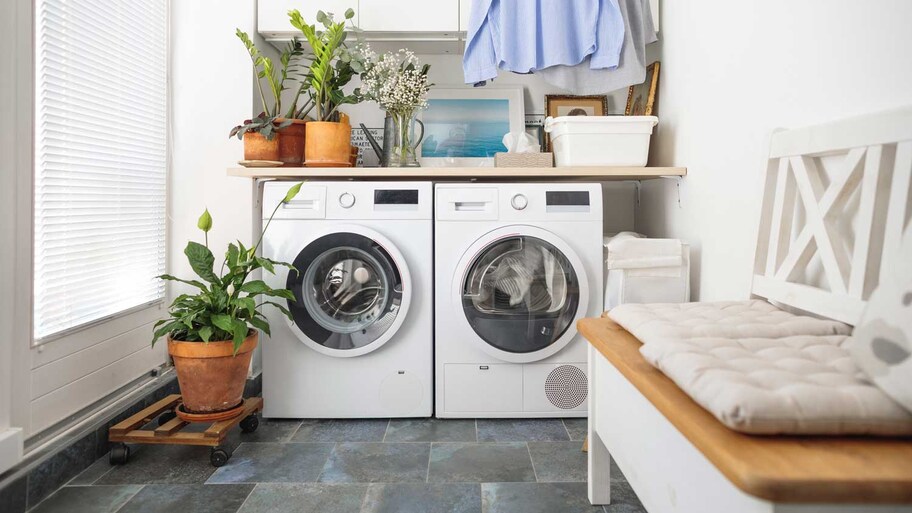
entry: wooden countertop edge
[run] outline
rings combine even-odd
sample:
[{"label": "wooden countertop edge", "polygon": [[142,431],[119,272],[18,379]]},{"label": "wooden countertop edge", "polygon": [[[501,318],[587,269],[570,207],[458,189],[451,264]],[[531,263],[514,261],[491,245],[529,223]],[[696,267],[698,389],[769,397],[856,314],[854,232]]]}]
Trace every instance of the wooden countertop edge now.
[{"label": "wooden countertop edge", "polygon": [[385,178],[444,179],[464,178],[477,179],[518,178],[543,178],[576,179],[584,178],[614,180],[630,180],[659,178],[665,176],[683,177],[687,175],[687,168],[683,167],[566,167],[532,168],[456,167],[390,168],[283,168],[279,167],[261,168],[229,167],[227,171],[228,176],[252,178],[336,178],[340,179],[359,178],[381,179]]},{"label": "wooden countertop edge", "polygon": [[[691,399],[672,381],[646,361],[639,353],[640,341],[609,318],[579,320],[578,331],[705,456],[718,470],[738,488],[750,495],[776,503],[855,503],[912,504],[912,438],[852,437],[751,436],[731,430]],[[834,458],[839,465],[834,468],[831,463]],[[834,474],[845,473],[841,478]]]}]

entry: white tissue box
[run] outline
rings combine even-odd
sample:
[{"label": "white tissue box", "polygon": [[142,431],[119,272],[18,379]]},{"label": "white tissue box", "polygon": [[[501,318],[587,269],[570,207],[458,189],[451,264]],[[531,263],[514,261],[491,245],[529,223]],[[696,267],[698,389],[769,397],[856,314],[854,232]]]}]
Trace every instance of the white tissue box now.
[{"label": "white tissue box", "polygon": [[646,166],[648,157],[650,139],[653,128],[658,122],[658,118],[653,116],[563,116],[546,119],[544,129],[550,136],[557,167],[574,166]]},{"label": "white tissue box", "polygon": [[494,163],[495,167],[535,168],[538,167],[554,167],[553,154],[549,152],[541,153],[514,153],[500,152],[495,154]]}]

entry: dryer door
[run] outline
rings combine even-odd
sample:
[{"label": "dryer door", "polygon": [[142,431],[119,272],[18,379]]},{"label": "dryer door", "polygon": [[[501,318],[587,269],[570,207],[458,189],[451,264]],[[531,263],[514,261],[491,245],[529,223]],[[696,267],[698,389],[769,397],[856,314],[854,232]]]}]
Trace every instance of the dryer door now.
[{"label": "dryer door", "polygon": [[554,234],[542,229],[528,226],[511,226],[490,233],[470,249],[459,268],[463,270],[458,284],[454,284],[465,318],[485,352],[509,362],[530,362],[547,358],[566,346],[576,334],[575,323],[588,310],[588,283],[581,261],[567,244]]},{"label": "dryer door", "polygon": [[296,300],[289,303],[294,330],[307,345],[324,354],[342,357],[358,356],[376,350],[388,341],[400,327],[407,312],[410,295],[410,279],[407,267],[401,255],[390,242],[379,234],[363,227],[349,227],[349,229],[320,236],[302,248],[293,263],[299,273],[289,272],[286,287],[295,293]]}]

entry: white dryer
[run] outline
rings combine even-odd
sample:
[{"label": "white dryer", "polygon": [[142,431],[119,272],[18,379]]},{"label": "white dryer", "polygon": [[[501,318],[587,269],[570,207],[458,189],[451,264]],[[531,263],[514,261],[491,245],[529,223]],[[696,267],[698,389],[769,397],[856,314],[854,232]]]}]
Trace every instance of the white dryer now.
[{"label": "white dryer", "polygon": [[[277,267],[278,275],[263,278],[272,286],[292,289],[297,300],[287,302],[294,319],[290,321],[275,309],[267,309],[272,334],[263,344],[263,379],[264,417],[310,418],[426,417],[432,415],[432,187],[430,183],[320,182],[305,184],[293,201],[280,206],[263,239],[263,256],[295,264],[297,274]],[[267,182],[263,195],[264,224],[292,184],[285,182]]]},{"label": "white dryer", "polygon": [[598,184],[438,184],[435,189],[435,303],[436,417],[583,417],[587,410],[587,349],[585,340],[576,331],[577,319],[601,314],[602,268],[602,211],[601,188]]}]

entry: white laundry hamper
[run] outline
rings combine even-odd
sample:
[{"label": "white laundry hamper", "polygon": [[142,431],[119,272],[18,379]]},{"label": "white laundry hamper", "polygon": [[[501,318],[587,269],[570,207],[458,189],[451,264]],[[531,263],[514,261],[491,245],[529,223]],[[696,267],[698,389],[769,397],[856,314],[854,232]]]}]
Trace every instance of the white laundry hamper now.
[{"label": "white laundry hamper", "polygon": [[689,268],[689,246],[676,239],[649,239],[631,232],[623,232],[611,237],[604,238],[606,274],[604,305],[606,311],[624,303],[681,303],[689,301],[690,291]]}]

